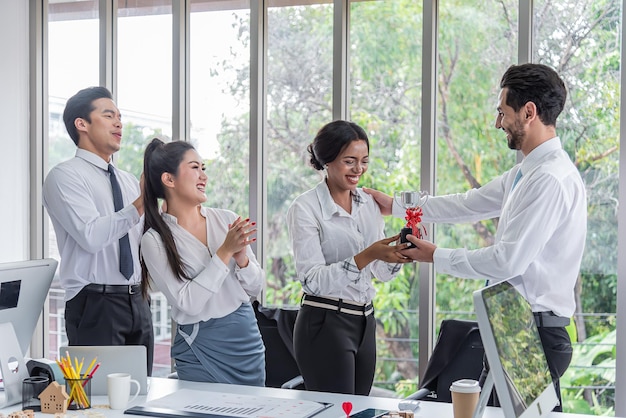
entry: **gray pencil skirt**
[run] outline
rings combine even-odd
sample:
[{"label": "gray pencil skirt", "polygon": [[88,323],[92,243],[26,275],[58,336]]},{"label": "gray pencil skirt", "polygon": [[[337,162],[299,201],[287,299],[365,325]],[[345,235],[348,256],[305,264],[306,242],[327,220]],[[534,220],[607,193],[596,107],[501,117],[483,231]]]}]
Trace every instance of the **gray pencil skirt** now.
[{"label": "gray pencil skirt", "polygon": [[178,326],[178,331],[171,349],[171,353],[179,379],[195,381],[261,386],[265,386],[265,350],[251,303],[244,303],[235,311],[227,316],[197,323]]}]

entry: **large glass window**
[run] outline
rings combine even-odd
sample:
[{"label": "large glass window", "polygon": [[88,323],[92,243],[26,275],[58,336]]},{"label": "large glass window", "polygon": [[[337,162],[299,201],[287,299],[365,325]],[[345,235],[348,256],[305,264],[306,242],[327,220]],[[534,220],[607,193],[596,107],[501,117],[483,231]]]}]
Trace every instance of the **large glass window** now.
[{"label": "large glass window", "polygon": [[284,1],[270,0],[268,12],[267,87],[267,163],[267,235],[266,252],[267,300],[269,304],[298,303],[299,299],[300,284],[295,279],[295,273],[287,231],[286,212],[295,197],[316,185],[322,177],[308,163],[306,148],[320,128],[332,118],[332,82],[333,10],[332,3],[294,6],[284,6]]},{"label": "large glass window", "polygon": [[[155,136],[171,137],[172,97],[172,15],[171,0],[153,0],[149,2],[120,4],[118,9],[117,62],[118,87],[117,104],[122,115],[123,127],[122,147],[115,157],[117,167],[134,174],[138,180],[143,170],[143,153],[148,142]],[[152,306],[155,332],[153,376],[167,375],[171,370],[170,347],[170,334],[161,331],[170,328],[170,317],[159,315],[160,305]],[[151,296],[156,300],[164,300],[161,294],[156,293]]]},{"label": "large glass window", "polygon": [[551,66],[562,75],[568,88],[569,95],[563,115],[559,118],[557,130],[565,149],[578,167],[586,185],[588,200],[588,229],[586,246],[576,291],[575,329],[570,332],[575,343],[572,364],[560,382],[564,392],[564,410],[591,414],[612,412],[615,404],[615,368],[617,260],[617,207],[618,203],[620,82],[621,59],[620,54],[621,2],[614,0],[581,4],[575,1],[540,0],[535,2],[533,61]]},{"label": "large glass window", "polygon": [[[421,59],[422,7],[421,2],[393,0],[389,1],[351,1],[350,6],[349,56],[350,92],[350,119],[367,130],[370,141],[370,166],[361,184],[393,195],[395,191],[420,189],[420,153]],[[406,264],[395,279],[387,283],[377,283],[375,303],[379,338],[377,343],[378,361],[375,385],[407,394],[415,390],[418,379],[418,327],[417,305],[419,285],[414,264]],[[386,236],[397,234],[404,225],[404,220],[387,217]]]},{"label": "large glass window", "polygon": [[[505,133],[495,128],[496,107],[501,76],[510,65],[517,63],[518,43],[518,4],[517,0],[493,1],[489,0],[470,2],[451,0],[441,0],[439,8],[439,25],[437,59],[437,78],[435,191],[434,195],[441,195],[464,192],[472,188],[479,188],[501,174],[516,163],[517,153],[508,149]],[[474,319],[473,291],[486,285],[484,280],[469,280],[443,274],[435,274],[435,327],[438,331],[443,319]],[[497,225],[497,218],[473,223],[435,225],[435,242],[439,247],[477,249],[493,244]]]},{"label": "large glass window", "polygon": [[160,135],[171,137],[172,97],[172,19],[171,0],[153,0],[149,2],[133,3],[124,7],[120,4],[118,11],[118,31],[116,48],[118,65],[117,72],[117,104],[120,110],[124,127],[121,151],[115,155],[116,165],[139,178],[143,168],[143,150],[153,136]]},{"label": "large glass window", "polygon": [[[515,164],[517,154],[508,148],[505,135],[494,127],[500,78],[508,66],[517,62],[517,2],[512,0],[502,1],[500,7],[488,0],[471,3],[451,0],[440,2],[439,33],[438,46],[437,121],[435,195],[462,192],[485,184]],[[485,284],[479,280],[465,280],[439,273],[436,278],[436,327],[446,318],[468,319],[473,316],[472,292]],[[436,241],[439,246],[449,248],[480,248],[493,243],[497,220],[488,220],[470,224],[436,224]]]},{"label": "large glass window", "polygon": [[246,218],[249,213],[249,158],[250,70],[250,14],[249,5],[243,8],[241,1],[231,2],[232,9],[222,1],[219,8],[212,1],[194,0],[192,4],[190,31],[190,95],[191,141],[198,150],[201,156],[207,160],[206,173],[209,179],[220,179],[211,182],[207,188],[207,205],[231,210]]},{"label": "large glass window", "polygon": [[[47,165],[49,169],[61,162],[74,157],[76,146],[70,138],[63,122],[62,115],[67,99],[83,88],[98,85],[98,55],[99,35],[98,6],[96,1],[75,1],[77,2],[51,3],[48,8],[48,67],[49,75],[48,88],[49,92],[48,157]],[[54,358],[58,356],[58,348],[67,343],[63,318],[64,308],[64,293],[56,277],[50,290],[49,317],[49,357]],[[60,259],[53,227],[48,219],[49,240],[47,244],[48,256],[58,260]]]}]

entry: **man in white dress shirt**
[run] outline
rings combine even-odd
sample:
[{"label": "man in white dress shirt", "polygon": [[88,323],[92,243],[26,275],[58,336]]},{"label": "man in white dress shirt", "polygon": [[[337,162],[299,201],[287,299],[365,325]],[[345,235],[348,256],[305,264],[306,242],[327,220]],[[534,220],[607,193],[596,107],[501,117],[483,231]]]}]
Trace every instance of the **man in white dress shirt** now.
[{"label": "man in white dress shirt", "polygon": [[[521,151],[524,157],[522,162],[480,188],[457,194],[431,197],[424,206],[422,221],[427,222],[450,223],[473,222],[500,217],[494,244],[477,250],[439,248],[431,242],[408,236],[415,247],[402,252],[416,261],[433,263],[437,272],[464,278],[499,281],[520,275],[524,285],[525,296],[532,307],[557,393],[560,399],[559,377],[563,375],[571,360],[572,351],[570,339],[565,328],[575,310],[574,290],[583,254],[587,227],[587,207],[585,186],[578,171],[563,148],[556,132],[556,119],[563,109],[566,98],[565,85],[556,72],[547,66],[536,64],[512,65],[501,78],[495,127],[505,131],[509,148]],[[392,214],[404,217],[404,211],[393,203],[391,197],[375,190],[365,190],[375,197],[383,214]]]},{"label": "man in white dress shirt", "polygon": [[134,176],[112,166],[112,155],[120,149],[122,134],[121,115],[108,90],[103,87],[91,87],[81,90],[67,101],[63,116],[67,131],[77,147],[75,157],[56,166],[50,171],[43,185],[43,201],[55,230],[60,257],[60,282],[65,291],[65,315],[66,331],[70,345],[144,345],[147,349],[149,374],[152,368],[153,348],[153,332],[149,301],[141,295],[141,268],[138,255],[139,244],[143,231],[143,202],[140,184]]}]

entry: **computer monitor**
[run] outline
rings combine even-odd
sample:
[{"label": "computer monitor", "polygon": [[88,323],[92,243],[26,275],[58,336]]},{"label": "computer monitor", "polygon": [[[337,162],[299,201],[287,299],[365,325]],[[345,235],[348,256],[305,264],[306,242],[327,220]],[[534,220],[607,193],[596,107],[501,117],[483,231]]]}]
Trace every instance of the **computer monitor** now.
[{"label": "computer monitor", "polygon": [[[523,283],[520,276],[491,285],[474,292],[474,302],[480,331],[490,372],[489,381],[492,377],[505,418],[539,418],[548,415],[558,402],[556,393],[538,331],[530,305],[523,296]],[[481,397],[481,402],[486,402],[485,397]]]},{"label": "computer monitor", "polygon": [[45,300],[57,267],[57,261],[50,259],[44,259],[0,264],[0,341],[0,379],[2,377],[0,395],[0,408],[21,402],[22,380],[29,376],[24,358],[27,352],[39,317],[42,312]]},{"label": "computer monitor", "polygon": [[58,262],[53,259],[43,259],[41,260],[31,260],[18,262],[0,263],[0,323],[12,323],[22,355],[26,355],[38,320],[41,313],[57,267]]}]

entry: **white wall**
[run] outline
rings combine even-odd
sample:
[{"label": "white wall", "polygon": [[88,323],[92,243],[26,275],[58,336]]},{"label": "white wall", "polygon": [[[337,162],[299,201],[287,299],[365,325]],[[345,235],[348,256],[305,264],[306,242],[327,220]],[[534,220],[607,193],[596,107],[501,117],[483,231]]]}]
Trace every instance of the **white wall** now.
[{"label": "white wall", "polygon": [[1,0],[0,6],[0,158],[0,262],[24,260],[29,258],[29,132],[28,108],[29,88],[29,67],[28,42],[29,24],[28,19],[29,1]]}]

